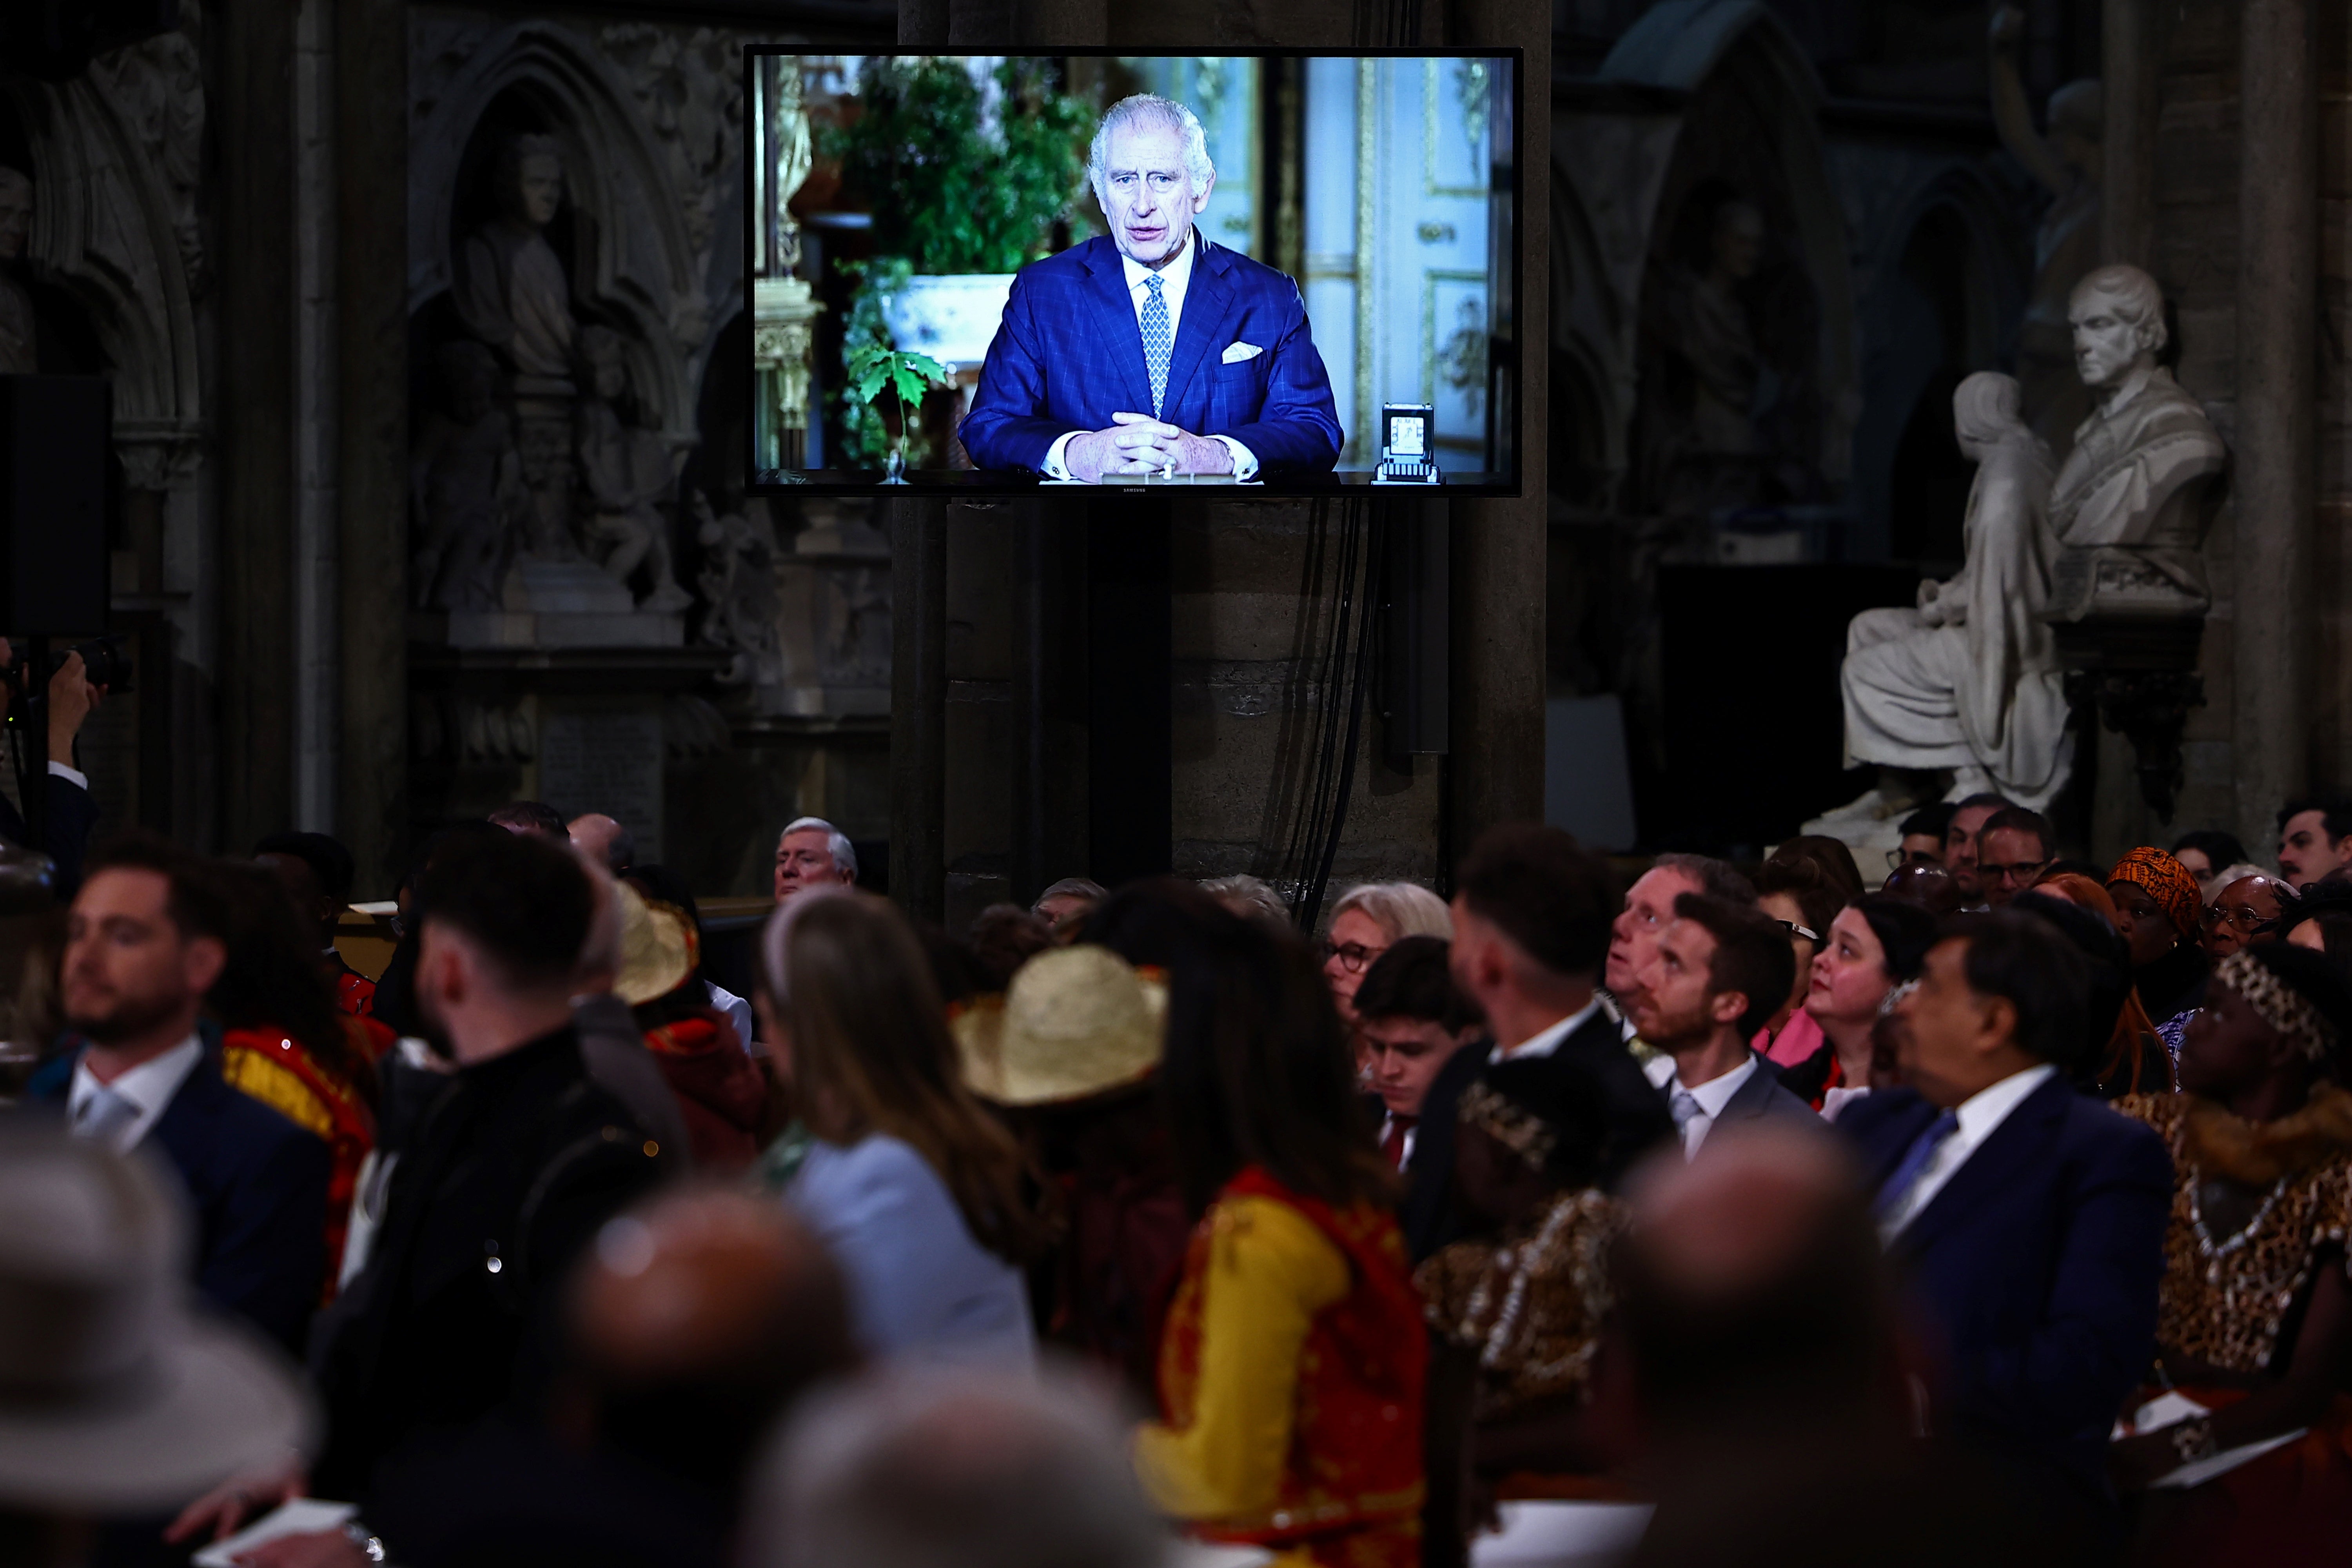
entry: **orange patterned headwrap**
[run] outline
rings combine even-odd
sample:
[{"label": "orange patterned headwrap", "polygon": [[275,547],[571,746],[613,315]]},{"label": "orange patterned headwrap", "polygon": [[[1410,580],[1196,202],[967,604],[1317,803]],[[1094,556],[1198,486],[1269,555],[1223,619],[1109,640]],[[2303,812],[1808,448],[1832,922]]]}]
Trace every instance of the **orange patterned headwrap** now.
[{"label": "orange patterned headwrap", "polygon": [[2144,846],[2128,851],[2116,864],[2106,880],[2128,882],[2141,889],[2168,915],[2183,942],[2195,942],[2202,928],[2202,896],[2197,880],[2172,855],[2156,847]]}]

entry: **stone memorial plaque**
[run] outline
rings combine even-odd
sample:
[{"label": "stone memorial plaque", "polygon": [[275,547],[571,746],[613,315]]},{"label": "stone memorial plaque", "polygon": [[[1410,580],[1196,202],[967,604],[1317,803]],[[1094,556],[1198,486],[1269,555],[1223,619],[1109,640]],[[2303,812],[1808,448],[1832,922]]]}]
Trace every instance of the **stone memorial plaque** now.
[{"label": "stone memorial plaque", "polygon": [[568,818],[588,812],[602,812],[617,819],[635,838],[637,861],[651,864],[662,858],[664,732],[658,699],[605,703],[548,705],[541,729],[539,767],[541,798]]}]

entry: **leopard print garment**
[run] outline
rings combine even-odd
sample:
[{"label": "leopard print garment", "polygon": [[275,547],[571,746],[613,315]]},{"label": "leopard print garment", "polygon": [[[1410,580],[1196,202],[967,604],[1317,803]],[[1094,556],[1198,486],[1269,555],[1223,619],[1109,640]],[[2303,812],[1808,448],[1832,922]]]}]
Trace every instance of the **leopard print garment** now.
[{"label": "leopard print garment", "polygon": [[1556,1398],[1585,1395],[1601,1325],[1613,1303],[1607,1253],[1626,1221],[1623,1205],[1596,1189],[1559,1194],[1500,1244],[1478,1239],[1454,1243],[1425,1259],[1414,1275],[1429,1322],[1445,1340],[1481,1352],[1481,1403],[1484,1413],[1503,1415]]},{"label": "leopard print garment", "polygon": [[2160,1290],[2158,1342],[2224,1369],[2251,1373],[2269,1370],[2283,1320],[2310,1281],[2314,1261],[2323,1247],[2342,1249],[2352,1223],[2352,1154],[2341,1154],[2286,1175],[2275,1185],[2242,1237],[2215,1237],[2209,1242],[2198,1235],[2196,1190],[2203,1179],[2185,1149],[2189,1096],[2170,1094],[2126,1097],[2115,1102],[2116,1109],[2147,1124],[2163,1137],[2176,1166],[2176,1187],[2165,1243],[2166,1270]]}]

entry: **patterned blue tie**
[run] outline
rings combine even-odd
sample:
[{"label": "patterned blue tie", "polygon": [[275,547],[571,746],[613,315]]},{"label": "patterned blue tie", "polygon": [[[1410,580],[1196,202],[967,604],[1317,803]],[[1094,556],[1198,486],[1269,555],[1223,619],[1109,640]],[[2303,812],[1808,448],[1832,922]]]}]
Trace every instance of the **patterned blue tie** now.
[{"label": "patterned blue tie", "polygon": [[1158,273],[1149,273],[1145,280],[1148,295],[1139,318],[1141,339],[1150,378],[1154,418],[1160,416],[1168,380],[1172,345],[1170,311],[1162,289],[1162,279]]},{"label": "patterned blue tie", "polygon": [[1884,1220],[1895,1211],[1914,1188],[1941,1144],[1958,1129],[1957,1112],[1947,1110],[1921,1133],[1883,1186],[1874,1206],[1874,1217]]}]

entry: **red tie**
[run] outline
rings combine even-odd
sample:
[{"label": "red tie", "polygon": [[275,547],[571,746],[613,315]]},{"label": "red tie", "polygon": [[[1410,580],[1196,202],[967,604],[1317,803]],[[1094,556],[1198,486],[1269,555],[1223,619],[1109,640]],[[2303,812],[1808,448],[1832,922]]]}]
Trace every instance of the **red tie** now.
[{"label": "red tie", "polygon": [[1391,1113],[1389,1126],[1381,1144],[1382,1155],[1392,1166],[1400,1171],[1403,1170],[1408,1136],[1417,1123],[1417,1117]]}]

